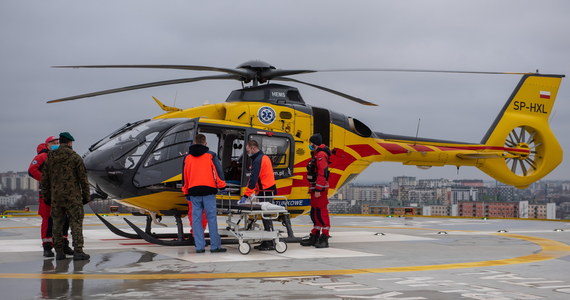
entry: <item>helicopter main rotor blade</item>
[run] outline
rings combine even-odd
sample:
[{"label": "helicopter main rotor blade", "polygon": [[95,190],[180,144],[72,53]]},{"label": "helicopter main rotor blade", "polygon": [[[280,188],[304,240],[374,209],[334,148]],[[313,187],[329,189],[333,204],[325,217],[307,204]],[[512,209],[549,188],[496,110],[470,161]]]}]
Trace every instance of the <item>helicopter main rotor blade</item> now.
[{"label": "helicopter main rotor blade", "polygon": [[278,81],[289,81],[307,85],[336,95],[364,105],[373,106],[378,106],[377,104],[370,102],[364,100],[341,92],[324,87],[306,82],[286,77],[276,77],[272,79]]},{"label": "helicopter main rotor blade", "polygon": [[362,68],[358,69],[338,69],[316,70],[312,72],[403,72],[426,73],[444,73],[467,74],[472,74],[511,75],[523,75],[536,74],[529,72],[499,72],[477,71],[451,70],[440,70],[418,69],[402,69],[380,68]]},{"label": "helicopter main rotor blade", "polygon": [[204,71],[208,71],[223,72],[228,74],[232,74],[242,76],[248,79],[252,79],[254,75],[254,72],[244,69],[233,69],[214,67],[207,66],[187,65],[82,65],[78,66],[53,66],[53,68],[137,68],[160,69],[174,69],[185,70]]},{"label": "helicopter main rotor blade", "polygon": [[273,70],[267,70],[263,72],[262,72],[261,76],[263,79],[270,80],[277,77],[287,76],[299,74],[314,73],[320,71],[314,70],[290,70],[277,69]]},{"label": "helicopter main rotor blade", "polygon": [[102,95],[116,93],[133,90],[160,86],[193,82],[207,80],[225,80],[229,79],[240,80],[240,75],[218,75],[216,76],[206,76],[202,77],[186,78],[170,80],[147,83],[124,87],[106,90],[84,94],[68,97],[47,101],[47,103],[54,103],[73,100],[84,98],[93,97]]}]

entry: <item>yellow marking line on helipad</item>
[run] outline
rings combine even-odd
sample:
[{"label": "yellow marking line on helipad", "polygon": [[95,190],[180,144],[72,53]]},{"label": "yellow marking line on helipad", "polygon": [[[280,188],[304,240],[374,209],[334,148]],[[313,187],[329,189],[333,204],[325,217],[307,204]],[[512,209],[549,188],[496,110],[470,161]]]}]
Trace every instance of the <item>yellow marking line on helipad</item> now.
[{"label": "yellow marking line on helipad", "polygon": [[0,273],[0,278],[27,279],[94,279],[117,280],[162,280],[185,279],[212,279],[245,278],[285,277],[294,276],[321,276],[365,274],[399,272],[427,271],[428,270],[444,270],[508,265],[510,265],[542,261],[554,259],[570,255],[570,246],[564,243],[548,239],[514,234],[496,233],[496,235],[523,240],[533,243],[542,248],[538,253],[506,259],[460,263],[432,265],[377,268],[355,269],[325,270],[297,271],[273,272],[251,272],[229,273],[199,273],[165,274],[57,274],[45,273],[41,274],[17,273]]}]

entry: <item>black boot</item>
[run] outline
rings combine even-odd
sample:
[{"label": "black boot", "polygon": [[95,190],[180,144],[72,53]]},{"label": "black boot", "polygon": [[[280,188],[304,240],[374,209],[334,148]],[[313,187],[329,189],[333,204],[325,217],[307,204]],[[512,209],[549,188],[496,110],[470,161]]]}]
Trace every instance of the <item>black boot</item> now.
[{"label": "black boot", "polygon": [[44,242],[42,245],[44,250],[43,251],[43,256],[46,257],[54,257],[54,253],[52,251],[52,244],[48,242]]},{"label": "black boot", "polygon": [[327,236],[323,234],[323,235],[320,236],[318,241],[314,246],[317,248],[328,248],[329,246],[328,242],[329,236]]},{"label": "black boot", "polygon": [[81,250],[78,250],[74,252],[73,256],[73,260],[89,260],[91,256],[85,253]]},{"label": "black boot", "polygon": [[262,241],[260,245],[254,246],[254,250],[255,249],[262,251],[266,251],[275,250],[275,243],[272,239],[271,241]]},{"label": "black boot", "polygon": [[63,253],[63,249],[55,249],[56,251],[55,259],[58,260],[63,260],[67,258],[64,252]]},{"label": "black boot", "polygon": [[69,240],[64,238],[64,243],[63,250],[64,254],[69,255],[74,255],[74,251],[69,246]]},{"label": "black boot", "polygon": [[320,234],[320,232],[315,233],[317,234],[310,234],[309,238],[301,240],[300,244],[303,246],[312,246],[316,244],[319,238]]}]

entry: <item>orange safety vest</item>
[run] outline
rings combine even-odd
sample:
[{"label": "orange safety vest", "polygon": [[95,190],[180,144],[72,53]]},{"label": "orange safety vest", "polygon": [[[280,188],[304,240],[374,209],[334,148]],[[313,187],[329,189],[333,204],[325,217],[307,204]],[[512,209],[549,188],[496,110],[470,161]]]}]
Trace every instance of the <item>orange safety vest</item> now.
[{"label": "orange safety vest", "polygon": [[213,156],[209,153],[206,153],[197,157],[191,155],[187,155],[184,161],[184,168],[183,173],[184,183],[182,190],[185,195],[188,194],[188,190],[195,187],[210,187],[216,189],[226,188],[226,181],[221,180],[217,174],[216,169],[212,160]]},{"label": "orange safety vest", "polygon": [[[260,191],[261,190],[265,190],[275,185],[276,184],[271,159],[267,155],[263,155],[261,159],[261,164],[259,172],[258,180],[255,184],[255,188],[253,189],[246,187],[244,195],[248,197],[252,194]],[[251,176],[250,179],[251,181]]]}]

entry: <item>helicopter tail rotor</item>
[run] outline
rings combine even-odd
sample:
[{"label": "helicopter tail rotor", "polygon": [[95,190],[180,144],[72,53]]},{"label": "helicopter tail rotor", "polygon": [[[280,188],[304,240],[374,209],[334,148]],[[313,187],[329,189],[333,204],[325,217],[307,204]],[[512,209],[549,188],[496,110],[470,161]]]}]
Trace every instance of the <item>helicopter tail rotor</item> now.
[{"label": "helicopter tail rotor", "polygon": [[542,178],[562,162],[563,157],[561,148],[549,125],[548,121],[563,75],[542,75],[534,74],[523,76],[518,86],[481,142],[490,149],[505,149],[502,157],[482,160],[478,167],[484,172],[501,182],[521,188],[525,188],[532,183]]}]

